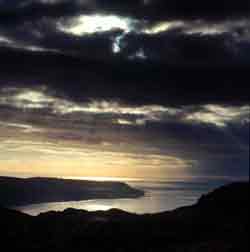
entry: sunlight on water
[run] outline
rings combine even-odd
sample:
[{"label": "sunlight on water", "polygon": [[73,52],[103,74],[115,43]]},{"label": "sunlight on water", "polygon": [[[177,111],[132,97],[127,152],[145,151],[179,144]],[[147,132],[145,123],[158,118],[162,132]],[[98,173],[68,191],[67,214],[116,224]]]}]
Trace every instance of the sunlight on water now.
[{"label": "sunlight on water", "polygon": [[[180,207],[194,204],[200,198],[202,194],[207,193],[217,187],[225,183],[226,182],[204,182],[200,183],[181,181],[183,182],[143,181],[134,180],[126,181],[132,187],[145,191],[145,196],[143,197],[132,199],[99,199],[79,201],[63,202],[46,203],[30,205],[22,207],[16,209],[32,215],[36,215],[43,212],[52,211],[62,211],[68,208],[73,208],[91,211],[99,211],[97,210],[105,211],[114,208],[120,209],[122,210],[139,214],[150,213],[156,213],[174,209]],[[94,179],[98,181],[114,181],[114,178],[100,178]],[[88,177],[82,177],[85,181]],[[121,181],[119,178],[117,181]]]}]

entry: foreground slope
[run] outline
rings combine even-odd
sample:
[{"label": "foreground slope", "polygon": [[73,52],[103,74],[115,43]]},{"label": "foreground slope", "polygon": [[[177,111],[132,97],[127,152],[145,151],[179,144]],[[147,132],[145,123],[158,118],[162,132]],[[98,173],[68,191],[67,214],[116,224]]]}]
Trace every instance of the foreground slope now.
[{"label": "foreground slope", "polygon": [[168,251],[172,252],[181,251],[189,252],[202,251],[216,252],[233,251],[248,251],[249,246],[248,237],[248,226],[249,220],[248,207],[249,183],[235,183],[230,185],[222,187],[207,195],[202,197],[195,205],[178,209],[174,211],[150,215],[137,215],[128,213],[115,209],[105,212],[89,212],[80,210],[68,209],[63,212],[50,212],[33,217],[17,212],[5,209],[0,209],[0,216],[1,232],[0,236],[2,240],[1,245],[11,249],[32,249],[35,251],[45,251],[48,249],[53,249],[53,251],[86,251],[90,252],[99,251],[128,251],[132,252],[149,251],[155,252],[162,251]]}]

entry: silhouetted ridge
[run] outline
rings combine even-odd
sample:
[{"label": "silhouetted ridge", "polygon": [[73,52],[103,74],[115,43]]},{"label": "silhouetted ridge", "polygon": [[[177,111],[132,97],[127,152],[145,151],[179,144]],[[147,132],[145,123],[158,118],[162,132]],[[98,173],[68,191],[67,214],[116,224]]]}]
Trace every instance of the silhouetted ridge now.
[{"label": "silhouetted ridge", "polygon": [[50,250],[63,252],[67,251],[108,252],[112,251],[131,252],[142,252],[146,251],[159,252],[163,251],[170,252],[244,252],[249,251],[248,229],[249,225],[248,201],[249,191],[249,183],[237,183],[222,187],[204,196],[194,205],[159,214],[136,215],[116,209],[112,209],[108,211],[102,211],[90,212],[82,210],[68,209],[62,212],[53,211],[41,214],[37,217],[33,217],[10,210],[0,208],[0,223],[1,225],[0,234],[2,241],[1,246],[16,251],[21,249],[39,251],[46,251]]},{"label": "silhouetted ridge", "polygon": [[248,204],[249,188],[249,183],[232,183],[232,184],[224,186],[215,190],[207,195],[201,197],[201,198],[198,203],[201,205],[207,205],[211,206],[213,205],[217,207],[221,206],[226,207],[238,208],[240,203],[245,205]]}]

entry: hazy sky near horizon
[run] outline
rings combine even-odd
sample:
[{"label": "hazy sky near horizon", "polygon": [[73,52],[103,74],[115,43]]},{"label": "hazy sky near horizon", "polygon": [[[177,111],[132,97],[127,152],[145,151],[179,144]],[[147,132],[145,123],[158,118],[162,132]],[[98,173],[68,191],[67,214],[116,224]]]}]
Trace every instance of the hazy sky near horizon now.
[{"label": "hazy sky near horizon", "polygon": [[10,1],[0,0],[0,175],[25,176],[91,176],[171,179],[186,178],[205,178],[224,177],[234,179],[249,177],[249,141],[250,109],[248,84],[250,64],[250,6],[248,0],[230,1],[203,1],[163,0],[104,1],[94,0],[38,0]]}]

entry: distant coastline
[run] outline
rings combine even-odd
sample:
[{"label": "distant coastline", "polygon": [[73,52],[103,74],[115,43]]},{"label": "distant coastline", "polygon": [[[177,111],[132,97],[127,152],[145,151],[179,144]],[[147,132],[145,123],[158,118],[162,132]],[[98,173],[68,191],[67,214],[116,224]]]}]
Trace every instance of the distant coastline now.
[{"label": "distant coastline", "polygon": [[97,181],[51,178],[41,178],[37,177],[29,178],[0,177],[0,205],[8,207],[19,206],[42,203],[57,202],[77,201],[102,198],[105,199],[128,198],[136,198],[144,196],[144,192],[141,190],[135,189],[123,182]]}]

